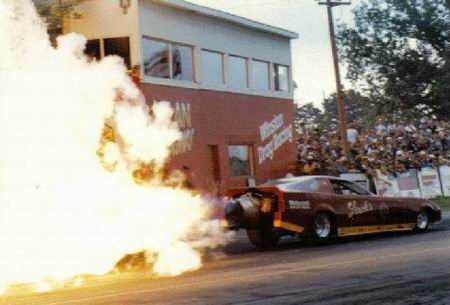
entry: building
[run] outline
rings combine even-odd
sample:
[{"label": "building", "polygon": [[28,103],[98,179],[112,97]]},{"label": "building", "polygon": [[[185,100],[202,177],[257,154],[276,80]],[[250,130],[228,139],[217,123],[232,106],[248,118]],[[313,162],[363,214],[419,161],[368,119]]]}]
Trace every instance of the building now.
[{"label": "building", "polygon": [[170,167],[184,169],[195,187],[213,192],[222,192],[229,188],[248,185],[284,176],[295,168],[296,154],[292,124],[294,116],[291,46],[291,40],[298,38],[296,33],[216,10],[179,0],[85,0],[66,23],[65,30],[82,33],[88,38],[87,53],[98,58],[111,54],[121,55],[129,67],[139,67],[141,87],[148,101],[170,101],[175,109],[175,117],[183,131],[184,139],[175,145]]}]

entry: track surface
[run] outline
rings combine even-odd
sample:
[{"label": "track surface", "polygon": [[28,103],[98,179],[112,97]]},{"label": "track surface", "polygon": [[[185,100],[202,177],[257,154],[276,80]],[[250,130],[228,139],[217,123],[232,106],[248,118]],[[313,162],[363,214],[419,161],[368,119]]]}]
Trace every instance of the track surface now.
[{"label": "track surface", "polygon": [[238,235],[237,240],[225,250],[227,254],[215,253],[215,257],[205,264],[204,269],[175,278],[152,279],[143,274],[134,275],[130,277],[99,282],[89,287],[48,293],[6,298],[0,298],[0,305],[92,305],[203,304],[219,305],[232,304],[331,304],[335,305],[408,304],[450,304],[450,223],[448,219],[426,234],[387,234],[346,239],[326,245],[286,241],[276,250],[265,252],[258,252],[252,249],[242,235]]}]

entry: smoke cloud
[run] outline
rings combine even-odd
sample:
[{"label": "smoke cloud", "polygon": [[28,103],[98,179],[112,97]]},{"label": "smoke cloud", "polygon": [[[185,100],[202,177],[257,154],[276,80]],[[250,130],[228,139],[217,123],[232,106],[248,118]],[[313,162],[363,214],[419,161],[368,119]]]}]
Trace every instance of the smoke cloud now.
[{"label": "smoke cloud", "polygon": [[56,49],[51,46],[44,25],[38,16],[30,0],[0,0],[0,246],[0,291],[15,283],[65,280],[79,274],[105,274],[126,254],[145,251],[157,274],[172,276],[201,267],[201,248],[220,245],[224,237],[217,223],[208,219],[209,208],[202,198],[178,187],[169,188],[155,175],[136,182],[136,173],[149,166],[156,173],[169,158],[170,146],[182,136],[172,119],[173,111],[168,103],[158,103],[149,108],[138,89],[132,83],[120,58],[108,57],[100,61],[90,62],[83,54],[86,39],[80,35],[71,34],[58,38]]}]

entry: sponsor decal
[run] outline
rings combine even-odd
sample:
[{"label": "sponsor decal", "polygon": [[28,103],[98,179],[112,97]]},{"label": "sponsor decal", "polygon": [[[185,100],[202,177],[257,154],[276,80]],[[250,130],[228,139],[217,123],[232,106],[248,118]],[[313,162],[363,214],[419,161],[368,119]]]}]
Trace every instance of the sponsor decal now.
[{"label": "sponsor decal", "polygon": [[450,166],[441,166],[439,170],[440,170],[441,178],[442,186],[443,184],[444,194],[446,196],[450,196]]},{"label": "sponsor decal", "polygon": [[259,128],[260,131],[261,141],[264,141],[272,135],[279,129],[284,125],[284,119],[283,114],[279,114],[275,116],[271,122],[264,122]]},{"label": "sponsor decal", "polygon": [[370,234],[384,232],[410,231],[415,227],[416,223],[409,223],[408,224],[404,224],[382,225],[369,226],[349,227],[342,227],[338,229],[338,236],[351,236],[365,234]]},{"label": "sponsor decal", "polygon": [[435,197],[443,195],[442,194],[441,187],[439,179],[439,175],[436,168],[422,168],[420,172],[419,173],[419,180],[422,191],[422,194],[424,198],[431,198]]},{"label": "sponsor decal", "polygon": [[304,227],[294,224],[287,222],[286,222],[279,220],[274,220],[274,227],[279,228],[281,228],[299,233],[301,233],[304,231]]},{"label": "sponsor decal", "polygon": [[370,202],[366,201],[359,203],[356,201],[351,201],[347,203],[348,212],[348,216],[349,218],[353,218],[355,216],[363,214],[369,212],[373,211],[374,209],[373,205]]},{"label": "sponsor decal", "polygon": [[292,209],[300,209],[304,210],[311,209],[311,206],[309,201],[305,201],[289,200],[289,208]]},{"label": "sponsor decal", "polygon": [[178,155],[187,152],[192,151],[193,141],[195,130],[192,126],[191,106],[190,103],[182,102],[173,103],[174,109],[174,119],[177,123],[182,133],[181,139],[172,145],[172,155]]},{"label": "sponsor decal", "polygon": [[292,125],[290,125],[272,137],[273,138],[266,144],[258,148],[258,158],[259,164],[261,164],[268,159],[273,159],[275,151],[277,151],[281,146],[287,142],[293,142],[293,132]]}]

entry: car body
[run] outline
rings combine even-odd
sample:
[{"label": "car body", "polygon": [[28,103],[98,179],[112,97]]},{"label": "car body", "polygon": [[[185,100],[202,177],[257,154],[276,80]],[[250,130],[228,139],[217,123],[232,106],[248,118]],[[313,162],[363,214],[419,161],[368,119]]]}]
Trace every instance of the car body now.
[{"label": "car body", "polygon": [[251,242],[259,247],[268,247],[276,244],[280,236],[296,234],[315,237],[319,239],[327,240],[336,237],[385,232],[415,230],[424,231],[434,222],[441,221],[441,209],[428,199],[381,197],[373,194],[354,182],[330,176],[301,176],[270,181],[257,187],[233,189],[228,192],[229,201],[225,207],[225,218],[230,229],[246,229]]}]

